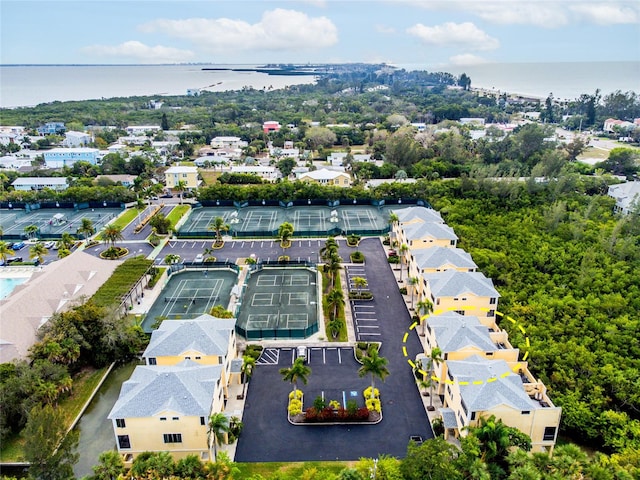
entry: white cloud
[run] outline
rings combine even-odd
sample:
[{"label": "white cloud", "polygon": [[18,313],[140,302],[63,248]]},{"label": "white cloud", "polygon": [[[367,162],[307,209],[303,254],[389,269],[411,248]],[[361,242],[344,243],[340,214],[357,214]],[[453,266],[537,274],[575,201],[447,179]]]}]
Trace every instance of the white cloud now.
[{"label": "white cloud", "polygon": [[181,20],[160,19],[141,25],[140,30],[144,32],[161,32],[173,37],[185,39],[208,51],[217,52],[230,52],[242,50],[298,50],[327,47],[336,44],[338,40],[337,27],[326,17],[311,18],[304,13],[292,10],[276,9],[271,11],[266,11],[259,22],[252,24],[245,21],[226,18],[211,19],[203,18],[193,18]]},{"label": "white cloud", "polygon": [[395,28],[391,27],[381,24],[375,24],[374,27],[375,31],[379,33],[386,34],[391,34],[395,33]]},{"label": "white cloud", "polygon": [[586,2],[570,6],[569,9],[585,20],[594,23],[602,25],[627,24],[640,23],[640,5],[636,4],[622,4],[617,2],[595,3],[586,3]]},{"label": "white cloud", "polygon": [[449,65],[463,66],[478,65],[487,63],[487,60],[479,56],[472,54],[466,53],[464,54],[456,55],[449,58]]},{"label": "white cloud", "polygon": [[101,57],[122,57],[135,60],[141,63],[173,63],[182,62],[190,59],[195,55],[192,51],[163,46],[162,45],[150,46],[138,41],[128,41],[115,46],[101,45],[93,45],[82,48],[84,53]]},{"label": "white cloud", "polygon": [[407,29],[407,33],[416,37],[426,44],[443,47],[455,47],[476,50],[492,50],[499,47],[499,41],[490,36],[470,22],[458,23],[447,22],[441,25],[429,27],[419,23]]}]

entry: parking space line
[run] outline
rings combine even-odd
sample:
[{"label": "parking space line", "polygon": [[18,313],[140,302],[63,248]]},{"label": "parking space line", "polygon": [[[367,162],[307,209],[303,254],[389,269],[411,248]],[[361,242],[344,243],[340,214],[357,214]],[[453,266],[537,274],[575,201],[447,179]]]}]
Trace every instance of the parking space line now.
[{"label": "parking space line", "polygon": [[357,317],[356,322],[376,322],[379,320],[376,318],[358,318]]},{"label": "parking space line", "polygon": [[377,329],[380,327],[376,326],[368,326],[362,325],[364,326],[357,326],[357,329],[366,329],[364,328],[371,329]]},{"label": "parking space line", "polygon": [[359,336],[379,336],[382,334],[378,333],[368,333],[364,332],[366,333],[359,333]]}]

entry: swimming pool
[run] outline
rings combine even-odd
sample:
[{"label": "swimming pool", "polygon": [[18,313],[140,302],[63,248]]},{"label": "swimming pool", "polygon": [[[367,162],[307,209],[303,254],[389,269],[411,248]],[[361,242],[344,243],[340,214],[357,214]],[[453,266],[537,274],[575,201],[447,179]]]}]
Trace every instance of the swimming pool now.
[{"label": "swimming pool", "polygon": [[0,300],[4,299],[9,296],[16,287],[26,282],[30,278],[26,277],[19,277],[17,278],[0,278]]}]

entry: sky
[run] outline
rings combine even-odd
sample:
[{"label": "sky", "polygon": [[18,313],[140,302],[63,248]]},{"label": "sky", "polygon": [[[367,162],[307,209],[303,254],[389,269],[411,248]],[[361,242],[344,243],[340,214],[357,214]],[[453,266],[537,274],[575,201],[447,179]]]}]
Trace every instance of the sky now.
[{"label": "sky", "polygon": [[384,62],[402,66],[476,65],[486,63],[598,61],[640,61],[640,0],[240,0],[109,0],[45,0],[0,0],[0,64],[140,64],[198,62],[224,64]]}]

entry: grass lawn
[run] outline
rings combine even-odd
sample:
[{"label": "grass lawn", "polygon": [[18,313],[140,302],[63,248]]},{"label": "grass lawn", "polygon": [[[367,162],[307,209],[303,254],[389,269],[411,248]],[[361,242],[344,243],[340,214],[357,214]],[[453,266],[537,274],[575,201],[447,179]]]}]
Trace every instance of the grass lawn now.
[{"label": "grass lawn", "polygon": [[318,461],[316,462],[294,462],[290,463],[280,462],[248,463],[236,463],[235,466],[239,469],[240,473],[239,478],[250,478],[256,475],[260,475],[264,477],[269,477],[278,472],[297,478],[305,478],[304,472],[311,469],[326,470],[336,475],[345,468],[351,467],[358,462],[340,462]]},{"label": "grass lawn", "polygon": [[[118,216],[115,220],[109,223],[109,225],[113,225],[118,226],[123,229],[136,218],[138,214],[138,210],[134,208],[126,210]],[[98,233],[95,238],[95,240],[100,241],[102,240],[101,233]]]},{"label": "grass lawn", "polygon": [[[68,427],[71,423],[80,412],[82,407],[107,371],[107,367],[98,370],[86,369],[73,379],[73,391],[71,395],[59,403],[58,408],[62,411]],[[24,458],[23,453],[24,440],[18,433],[4,441],[0,450],[0,462],[13,462],[20,461]]]},{"label": "grass lawn", "polygon": [[186,214],[189,210],[191,208],[190,205],[178,205],[171,210],[167,217],[171,223],[169,228],[174,231],[175,226],[182,216]]},{"label": "grass lawn", "polygon": [[206,185],[211,185],[216,183],[218,178],[223,172],[219,170],[199,169],[198,172],[201,177],[202,177],[203,181]]}]

